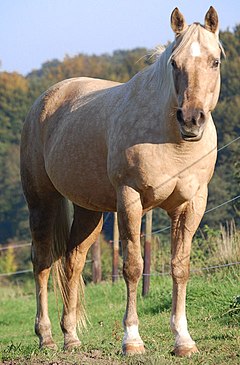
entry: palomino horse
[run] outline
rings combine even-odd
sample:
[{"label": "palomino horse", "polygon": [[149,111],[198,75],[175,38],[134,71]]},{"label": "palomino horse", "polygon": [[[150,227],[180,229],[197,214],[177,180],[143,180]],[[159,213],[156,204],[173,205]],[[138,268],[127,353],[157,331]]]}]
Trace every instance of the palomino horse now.
[{"label": "palomino horse", "polygon": [[[102,211],[117,211],[120,236],[123,246],[123,273],[127,289],[127,301],[123,324],[124,329],[123,352],[129,354],[144,352],[144,345],[138,330],[138,317],[136,309],[136,291],[143,268],[140,246],[140,229],[142,214],[155,207],[161,207],[169,214],[171,221],[173,297],[172,301],[171,328],[175,336],[175,354],[182,356],[196,352],[197,348],[188,331],[185,309],[186,286],[189,275],[189,266],[191,241],[205,210],[207,198],[207,187],[213,173],[216,159],[216,133],[211,114],[217,102],[220,88],[220,58],[222,49],[218,37],[218,15],[212,6],[205,16],[205,26],[195,23],[188,26],[177,8],[172,13],[171,26],[175,34],[175,39],[158,58],[155,63],[137,74],[125,84],[90,78],[77,78],[66,80],[55,85],[38,98],[30,110],[23,128],[21,147],[21,172],[23,188],[29,208],[32,239],[32,259],[36,284],[37,310],[35,328],[41,347],[54,347],[47,305],[47,284],[51,266],[55,264],[64,303],[61,325],[64,336],[65,349],[80,345],[76,329],[79,320],[84,322],[83,313],[79,301],[83,287],[81,276],[88,250],[102,228]],[[74,204],[73,219],[70,230],[68,224],[65,197]]]}]

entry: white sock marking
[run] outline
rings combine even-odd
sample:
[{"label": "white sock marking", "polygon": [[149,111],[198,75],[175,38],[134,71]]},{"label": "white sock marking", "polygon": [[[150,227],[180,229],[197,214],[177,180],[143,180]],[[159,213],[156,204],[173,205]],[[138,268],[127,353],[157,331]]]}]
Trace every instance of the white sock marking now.
[{"label": "white sock marking", "polygon": [[176,323],[176,319],[174,314],[171,318],[171,328],[175,335],[175,346],[184,345],[194,345],[195,343],[192,339],[188,331],[187,325],[187,321],[185,315],[182,316],[178,321],[178,323]]},{"label": "white sock marking", "polygon": [[129,342],[134,342],[142,344],[143,343],[139,334],[138,327],[138,325],[131,325],[133,326],[128,326],[124,328],[124,333],[123,344],[125,344]]}]

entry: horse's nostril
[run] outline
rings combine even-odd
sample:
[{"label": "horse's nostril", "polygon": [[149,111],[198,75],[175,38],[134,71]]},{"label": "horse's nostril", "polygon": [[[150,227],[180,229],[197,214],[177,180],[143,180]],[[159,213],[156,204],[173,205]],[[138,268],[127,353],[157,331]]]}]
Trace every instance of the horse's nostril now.
[{"label": "horse's nostril", "polygon": [[192,125],[199,127],[203,124],[204,124],[205,120],[205,113],[201,110],[197,110],[196,108],[196,110],[192,112],[191,121]]},{"label": "horse's nostril", "polygon": [[179,108],[177,111],[177,118],[180,123],[184,123],[184,119],[182,109]]},{"label": "horse's nostril", "polygon": [[198,118],[197,118],[193,116],[191,122],[195,127],[198,123]]},{"label": "horse's nostril", "polygon": [[178,122],[182,125],[184,125],[188,127],[189,128],[191,128],[191,126],[197,127],[201,127],[205,122],[206,117],[204,111],[200,109],[194,109],[190,108],[185,110],[181,108],[178,108],[176,114]]},{"label": "horse's nostril", "polygon": [[197,122],[197,123],[200,127],[203,123],[204,125],[205,119],[205,114],[201,109],[199,112],[199,116]]}]

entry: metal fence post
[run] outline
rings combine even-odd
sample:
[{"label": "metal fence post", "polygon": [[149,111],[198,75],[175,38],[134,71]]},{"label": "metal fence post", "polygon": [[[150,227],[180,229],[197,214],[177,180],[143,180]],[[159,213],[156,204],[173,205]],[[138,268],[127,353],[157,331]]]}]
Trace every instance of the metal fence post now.
[{"label": "metal fence post", "polygon": [[118,272],[119,254],[119,234],[117,218],[117,214],[115,211],[114,216],[113,237],[112,259],[112,281],[113,283],[118,280]]},{"label": "metal fence post", "polygon": [[152,225],[152,210],[146,213],[146,228],[144,244],[144,260],[143,279],[142,292],[142,296],[146,296],[148,294],[150,286],[150,276],[151,256],[151,245]]},{"label": "metal fence post", "polygon": [[102,277],[101,260],[101,253],[100,240],[100,236],[99,236],[92,246],[92,279],[94,283],[98,283],[101,282]]}]

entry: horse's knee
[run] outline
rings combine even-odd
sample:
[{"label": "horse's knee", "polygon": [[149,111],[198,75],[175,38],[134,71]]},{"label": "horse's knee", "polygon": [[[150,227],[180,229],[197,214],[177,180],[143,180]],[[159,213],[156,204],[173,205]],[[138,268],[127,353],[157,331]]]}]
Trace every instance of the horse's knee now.
[{"label": "horse's knee", "polygon": [[134,282],[138,282],[142,274],[143,270],[143,261],[142,257],[137,258],[135,257],[131,257],[133,258],[128,258],[128,260],[123,263],[123,275],[126,281]]},{"label": "horse's knee", "polygon": [[188,279],[189,278],[190,266],[189,262],[187,263],[183,263],[178,261],[172,260],[171,264],[171,268],[172,276],[173,280],[179,283],[184,282],[186,282]]}]

